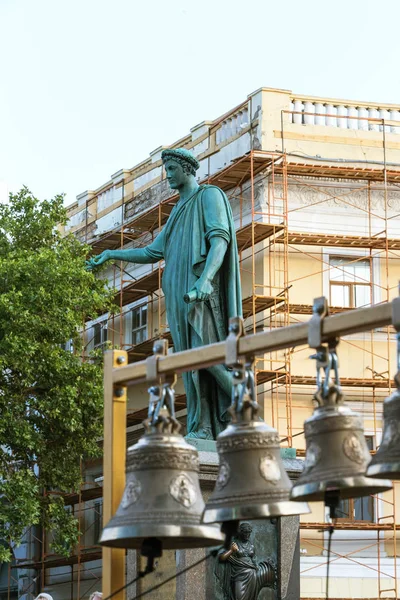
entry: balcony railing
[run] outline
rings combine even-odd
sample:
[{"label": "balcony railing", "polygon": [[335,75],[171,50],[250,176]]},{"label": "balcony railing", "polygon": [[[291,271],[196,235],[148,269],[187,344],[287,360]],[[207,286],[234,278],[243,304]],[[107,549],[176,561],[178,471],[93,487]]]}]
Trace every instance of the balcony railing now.
[{"label": "balcony railing", "polygon": [[249,125],[249,114],[248,107],[243,107],[236,112],[232,114],[221,122],[220,126],[216,132],[216,144],[217,146],[222,143],[241,132],[243,129]]},{"label": "balcony railing", "polygon": [[[307,100],[294,98],[291,102],[289,119],[291,123],[306,125],[314,125],[334,127],[344,129],[367,131],[382,131],[385,126],[385,132],[400,134],[400,111],[399,107],[358,105],[351,103],[324,102],[323,100]],[[390,120],[390,124],[383,123]]]}]

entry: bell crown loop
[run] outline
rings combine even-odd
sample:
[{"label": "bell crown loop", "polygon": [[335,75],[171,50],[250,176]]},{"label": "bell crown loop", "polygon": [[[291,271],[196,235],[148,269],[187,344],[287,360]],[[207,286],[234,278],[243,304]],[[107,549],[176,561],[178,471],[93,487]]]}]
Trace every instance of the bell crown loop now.
[{"label": "bell crown loop", "polygon": [[[314,395],[314,399],[319,407],[334,407],[343,404],[344,398],[343,394],[341,390],[339,374],[339,363],[336,348],[339,341],[335,339],[328,343],[328,345],[322,345],[317,349],[317,353],[309,357],[316,360],[316,377],[317,389]],[[331,378],[332,370],[335,375]],[[322,379],[322,372],[325,374]]]},{"label": "bell crown loop", "polygon": [[256,392],[254,373],[254,358],[252,357],[239,355],[239,343],[241,338],[245,335],[244,322],[242,318],[238,317],[232,317],[229,322],[229,333],[226,342],[226,366],[233,369],[232,376],[232,400],[231,405],[228,410],[232,419],[232,423],[243,424],[248,424],[257,419],[257,414],[259,409]]},{"label": "bell crown loop", "polygon": [[175,407],[174,402],[175,398],[174,381],[168,381],[159,386],[151,386],[148,391],[149,393],[149,402],[148,417],[143,422],[146,434],[158,433],[159,434],[175,434],[179,433],[181,426],[175,415]]},{"label": "bell crown loop", "polygon": [[232,395],[232,404],[228,410],[231,415],[233,423],[248,424],[256,419],[259,408],[256,395],[254,372],[252,368],[252,363],[247,363],[235,369],[232,379],[233,384]]},{"label": "bell crown loop", "polygon": [[178,434],[181,428],[181,424],[177,420],[175,414],[175,394],[174,387],[177,379],[176,374],[168,375],[160,375],[158,368],[158,362],[160,357],[168,355],[168,340],[157,340],[153,347],[153,355],[146,359],[146,375],[147,381],[151,382],[151,386],[148,388],[149,398],[148,416],[142,423],[145,429],[146,434],[158,433],[159,434]]},{"label": "bell crown loop", "polygon": [[[310,347],[315,349],[317,352],[309,357],[316,360],[316,379],[317,389],[314,395],[314,399],[319,407],[333,407],[343,403],[343,396],[341,389],[339,375],[339,363],[336,348],[339,342],[339,338],[333,338],[326,344],[322,343],[323,322],[329,311],[327,298],[323,296],[314,299],[313,306],[313,313],[308,325],[308,342]],[[334,373],[333,382],[331,378],[331,370]],[[322,379],[322,371],[325,375]]]}]

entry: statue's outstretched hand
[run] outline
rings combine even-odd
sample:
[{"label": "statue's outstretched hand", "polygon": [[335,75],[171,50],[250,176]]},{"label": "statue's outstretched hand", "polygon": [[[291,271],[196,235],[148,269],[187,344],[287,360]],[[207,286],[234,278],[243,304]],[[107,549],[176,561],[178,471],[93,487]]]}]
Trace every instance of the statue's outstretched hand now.
[{"label": "statue's outstretched hand", "polygon": [[234,541],[231,546],[232,553],[233,551],[234,553],[239,551],[239,547],[238,546]]},{"label": "statue's outstretched hand", "polygon": [[108,260],[110,260],[110,251],[105,249],[102,253],[97,256],[92,257],[88,260],[86,262],[86,268],[87,270],[91,270],[101,265]]}]

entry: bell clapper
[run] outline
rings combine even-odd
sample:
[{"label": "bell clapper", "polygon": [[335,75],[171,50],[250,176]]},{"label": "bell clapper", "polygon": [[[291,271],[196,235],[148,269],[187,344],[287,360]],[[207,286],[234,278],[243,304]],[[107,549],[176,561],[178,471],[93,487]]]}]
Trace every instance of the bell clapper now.
[{"label": "bell clapper", "polygon": [[221,530],[225,536],[224,548],[228,550],[231,546],[233,537],[238,534],[239,522],[238,520],[234,520],[230,521],[222,522]]},{"label": "bell clapper", "polygon": [[329,516],[332,522],[333,522],[338,518],[337,511],[340,501],[340,494],[339,490],[326,491],[324,500],[325,506],[329,508]]},{"label": "bell clapper", "polygon": [[145,570],[141,572],[141,575],[144,576],[154,571],[155,570],[154,559],[162,556],[162,541],[157,538],[144,538],[141,549],[141,555],[147,558],[147,561]]}]

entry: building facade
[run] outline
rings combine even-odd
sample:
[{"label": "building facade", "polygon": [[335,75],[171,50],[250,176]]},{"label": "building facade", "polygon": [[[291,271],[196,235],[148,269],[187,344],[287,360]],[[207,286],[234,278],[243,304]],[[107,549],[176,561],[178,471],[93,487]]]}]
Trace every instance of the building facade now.
[{"label": "building facade", "polygon": [[[232,205],[239,248],[245,324],[249,333],[309,320],[314,297],[327,296],[331,314],[386,301],[397,295],[400,271],[400,106],[300,96],[289,91],[263,88],[249,95],[245,102],[214,121],[201,123],[170,147],[184,147],[192,151],[200,162],[199,180],[224,188]],[[150,243],[163,227],[178,197],[169,188],[161,164],[161,147],[133,169],[118,171],[99,189],[82,193],[68,209],[70,220],[65,230],[91,245],[94,253],[109,249],[136,247]],[[330,592],[332,598],[370,598],[397,597],[397,580],[400,570],[396,556],[397,526],[400,520],[399,489],[389,493],[341,503],[341,515],[333,538]],[[162,336],[171,342],[160,285],[163,265],[133,265],[119,262],[108,266],[104,275],[116,290],[119,315],[103,315],[85,324],[84,333],[87,351],[110,344],[128,351],[130,361],[142,360],[151,354],[154,340]],[[304,456],[303,422],[312,414],[316,372],[307,347],[256,357],[257,396],[264,419],[279,430],[283,446],[295,446],[298,456]],[[382,428],[382,401],[391,391],[396,364],[396,346],[392,328],[344,337],[339,345],[340,377],[349,406],[362,414],[367,440],[372,453],[380,443]],[[86,481],[81,493],[68,499],[69,506],[79,516],[83,534],[75,555],[66,561],[42,553],[42,560],[27,564],[39,571],[43,586],[58,599],[83,597],[101,586],[101,564],[97,541],[101,523],[101,463],[86,466]],[[327,538],[327,518],[322,504],[313,504],[311,514],[301,518],[301,594],[303,598],[325,598]],[[141,422],[147,413],[147,390],[139,387],[130,391],[127,422],[128,443],[136,440],[142,432]],[[185,423],[185,397],[181,381],[177,383],[177,416]]]}]

